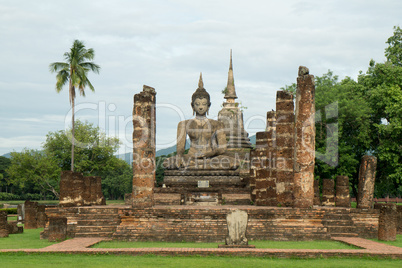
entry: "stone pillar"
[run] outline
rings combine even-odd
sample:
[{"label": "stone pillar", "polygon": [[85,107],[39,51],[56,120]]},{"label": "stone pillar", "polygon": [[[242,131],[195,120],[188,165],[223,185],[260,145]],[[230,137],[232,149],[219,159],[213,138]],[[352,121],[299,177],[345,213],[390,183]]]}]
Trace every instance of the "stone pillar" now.
[{"label": "stone pillar", "polygon": [[319,187],[319,180],[314,180],[314,205],[317,206],[321,206],[320,190]]},{"label": "stone pillar", "polygon": [[297,80],[296,104],[295,115],[295,130],[294,134],[295,139],[294,158],[294,206],[296,207],[305,208],[312,207],[314,202],[314,176],[315,154],[315,87],[314,76],[309,74],[308,68],[300,65]]},{"label": "stone pillar", "polygon": [[26,201],[25,202],[25,221],[24,228],[27,229],[34,229],[38,228],[37,223],[37,222],[38,202],[32,202],[28,200]]},{"label": "stone pillar", "polygon": [[106,205],[106,202],[102,192],[101,179],[101,177],[97,176],[86,176],[82,179],[84,179],[85,189],[85,196],[84,201],[86,205]]},{"label": "stone pillar", "polygon": [[293,167],[294,145],[294,109],[293,96],[291,93],[284,91],[277,91],[276,104],[276,152],[277,150],[276,157],[276,188],[278,204],[283,206],[290,207],[293,205]]},{"label": "stone pillar", "polygon": [[63,217],[50,217],[49,220],[48,232],[47,233],[48,240],[52,242],[57,241],[62,241],[66,239],[67,235],[67,218]]},{"label": "stone pillar", "polygon": [[156,128],[155,123],[156,119],[155,106],[155,97],[156,93],[154,88],[150,87],[144,85],[142,92],[134,95],[133,124],[134,128],[133,135],[133,182],[132,203],[133,207],[139,208],[152,207],[154,203],[153,191],[155,182],[155,144]]},{"label": "stone pillar", "polygon": [[339,207],[346,207],[350,208],[350,201],[349,182],[349,178],[346,176],[337,176],[336,181],[336,206]]},{"label": "stone pillar", "polygon": [[7,212],[5,211],[0,211],[0,238],[7,237],[9,236],[8,227],[7,216]]},{"label": "stone pillar", "polygon": [[322,205],[325,206],[333,206],[335,205],[335,201],[334,199],[335,191],[334,189],[335,183],[333,179],[323,179],[322,200]]},{"label": "stone pillar", "polygon": [[277,206],[276,183],[276,167],[275,163],[276,159],[275,132],[275,112],[273,111],[267,113],[267,131],[256,133],[256,148],[252,150],[250,156],[252,180],[252,199],[257,206]]},{"label": "stone pillar", "polygon": [[46,205],[38,205],[37,210],[37,228],[44,228],[46,224],[47,220],[47,216],[45,212],[46,208]]},{"label": "stone pillar", "polygon": [[388,241],[395,241],[396,239],[397,227],[397,213],[396,204],[394,203],[389,203],[387,204],[376,204],[375,208],[380,209],[379,223],[378,228],[378,238],[379,240]]},{"label": "stone pillar", "polygon": [[362,157],[359,172],[358,190],[357,203],[357,208],[372,208],[373,204],[373,200],[375,180],[375,176],[377,161],[376,157],[367,155]]}]

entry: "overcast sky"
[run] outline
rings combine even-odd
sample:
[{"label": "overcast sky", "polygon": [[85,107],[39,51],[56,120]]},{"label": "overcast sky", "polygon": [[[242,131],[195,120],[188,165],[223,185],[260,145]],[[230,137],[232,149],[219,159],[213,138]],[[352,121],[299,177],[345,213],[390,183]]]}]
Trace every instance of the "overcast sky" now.
[{"label": "overcast sky", "polygon": [[199,72],[203,74],[204,86],[211,95],[212,106],[209,117],[216,118],[224,99],[221,93],[227,82],[230,49],[233,49],[233,61],[235,84],[238,98],[247,109],[243,112],[246,129],[251,135],[264,129],[266,112],[275,108],[275,96],[278,89],[296,81],[298,66],[303,65],[309,67],[311,74],[320,76],[330,70],[341,77],[349,76],[355,79],[360,70],[366,71],[370,60],[384,61],[385,42],[393,33],[393,26],[401,24],[402,0],[277,1],[258,0],[238,1],[205,0],[201,1],[169,0],[133,1],[126,0],[110,1],[0,0],[0,155],[13,151],[19,152],[24,148],[39,149],[44,141],[48,132],[66,129],[71,123],[71,114],[67,87],[58,95],[55,90],[55,74],[51,74],[48,69],[49,63],[63,60],[63,53],[69,51],[74,39],[83,40],[87,48],[94,48],[96,53],[94,61],[102,67],[99,75],[91,73],[89,77],[96,90],[94,94],[87,89],[86,97],[77,96],[77,119],[86,120],[100,126],[109,135],[120,136],[122,143],[119,153],[132,152],[131,146],[133,95],[141,91],[144,84],[155,88],[157,92],[157,149],[172,146],[175,142],[177,122],[192,117],[191,96],[198,84]]}]

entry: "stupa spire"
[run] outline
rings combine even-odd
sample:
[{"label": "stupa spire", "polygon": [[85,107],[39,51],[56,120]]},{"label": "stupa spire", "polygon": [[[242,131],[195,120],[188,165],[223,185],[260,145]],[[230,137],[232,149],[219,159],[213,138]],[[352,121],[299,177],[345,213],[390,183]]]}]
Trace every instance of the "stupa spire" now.
[{"label": "stupa spire", "polygon": [[230,50],[230,62],[228,75],[228,79],[227,86],[224,98],[227,99],[237,99],[237,97],[235,89],[233,72],[232,59],[232,50]]}]

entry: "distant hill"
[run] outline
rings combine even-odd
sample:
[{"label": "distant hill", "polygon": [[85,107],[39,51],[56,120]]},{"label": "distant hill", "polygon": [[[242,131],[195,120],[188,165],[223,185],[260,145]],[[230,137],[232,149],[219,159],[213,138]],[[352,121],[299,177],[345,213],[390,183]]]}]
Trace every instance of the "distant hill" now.
[{"label": "distant hill", "polygon": [[[164,155],[167,155],[176,152],[176,145],[156,151],[156,157]],[[131,165],[132,161],[132,157],[133,157],[132,153],[125,153],[127,154],[123,154],[117,155],[118,158],[124,160]],[[256,135],[252,135],[254,136],[250,136],[250,141],[254,146],[256,143]],[[186,145],[186,149],[190,148],[189,147],[189,143],[187,140]]]},{"label": "distant hill", "polygon": [[7,153],[1,156],[8,158],[11,158],[11,153]]}]

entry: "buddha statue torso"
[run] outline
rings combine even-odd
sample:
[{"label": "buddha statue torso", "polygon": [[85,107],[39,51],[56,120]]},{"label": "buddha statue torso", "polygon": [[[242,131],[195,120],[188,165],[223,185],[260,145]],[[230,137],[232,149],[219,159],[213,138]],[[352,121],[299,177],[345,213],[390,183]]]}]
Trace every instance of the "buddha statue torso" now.
[{"label": "buddha statue torso", "polygon": [[[177,155],[166,159],[163,164],[165,168],[170,169],[236,169],[239,164],[234,158],[223,154],[226,152],[226,137],[223,124],[221,122],[205,117],[210,107],[210,99],[209,95],[203,87],[202,78],[200,75],[200,80],[198,88],[192,97],[192,104],[193,110],[196,115],[194,119],[186,120],[179,122],[177,130]],[[191,144],[188,153],[184,155],[185,149],[185,144],[187,135],[189,136]]]}]

